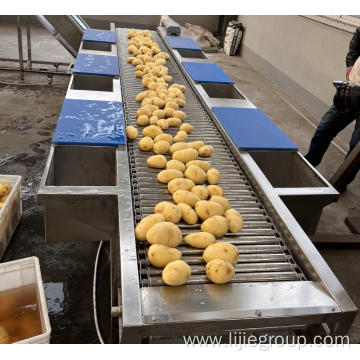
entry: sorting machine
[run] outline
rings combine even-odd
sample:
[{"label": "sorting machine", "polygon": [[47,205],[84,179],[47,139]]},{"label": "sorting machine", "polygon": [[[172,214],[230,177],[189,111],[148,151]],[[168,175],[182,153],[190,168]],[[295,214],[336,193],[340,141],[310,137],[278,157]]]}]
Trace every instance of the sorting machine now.
[{"label": "sorting machine", "polygon": [[[192,39],[167,37],[162,28],[152,34],[161,49],[171,54],[167,65],[174,82],[187,86],[185,111],[194,130],[189,136],[189,141],[200,140],[213,146],[215,152],[207,160],[223,175],[220,184],[232,206],[242,214],[245,225],[240,233],[226,234],[220,241],[227,241],[239,247],[239,258],[235,275],[230,283],[222,285],[211,284],[207,279],[201,251],[183,244],[179,246],[184,259],[191,267],[193,273],[185,285],[174,287],[163,285],[161,270],[152,267],[147,258],[147,244],[136,242],[133,230],[141,218],[152,213],[155,205],[161,201],[172,200],[167,186],[156,181],[157,170],[146,167],[148,154],[138,150],[137,141],[125,141],[124,126],[136,124],[135,113],[139,106],[135,99],[136,94],[143,90],[140,79],[135,78],[133,66],[127,62],[127,29],[112,27],[110,31],[85,30],[38,193],[38,200],[44,205],[46,242],[73,241],[110,241],[111,257],[111,310],[117,342],[136,343],[152,337],[175,337],[192,334],[219,333],[233,331],[269,331],[316,328],[332,335],[347,333],[357,312],[355,305],[310,240],[304,229],[310,234],[315,229],[323,207],[337,198],[338,194],[331,186],[301,155],[294,144],[258,109],[249,101],[220,68],[209,60]],[[200,226],[180,224],[183,235],[199,230]],[[176,130],[168,130],[174,135]]]}]

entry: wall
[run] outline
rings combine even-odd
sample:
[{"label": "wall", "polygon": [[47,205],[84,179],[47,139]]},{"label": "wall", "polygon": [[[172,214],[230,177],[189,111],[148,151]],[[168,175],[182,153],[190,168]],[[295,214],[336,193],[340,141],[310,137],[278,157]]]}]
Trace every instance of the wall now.
[{"label": "wall", "polygon": [[[315,121],[319,121],[324,113],[331,103],[335,92],[332,81],[345,79],[346,70],[345,59],[352,33],[302,16],[239,16],[239,20],[246,28],[242,44],[241,55],[258,70],[264,73],[269,79],[275,83],[298,104],[315,117]],[[349,139],[352,129],[346,129],[340,136],[339,140],[346,143]]]}]

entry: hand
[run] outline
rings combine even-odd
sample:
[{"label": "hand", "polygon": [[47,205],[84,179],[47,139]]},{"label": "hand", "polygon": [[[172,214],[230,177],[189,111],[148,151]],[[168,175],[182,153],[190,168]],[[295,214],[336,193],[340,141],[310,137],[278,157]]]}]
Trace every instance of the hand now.
[{"label": "hand", "polygon": [[349,76],[351,71],[353,67],[354,66],[349,66],[348,68],[347,66],[346,75],[346,80],[349,81]]}]

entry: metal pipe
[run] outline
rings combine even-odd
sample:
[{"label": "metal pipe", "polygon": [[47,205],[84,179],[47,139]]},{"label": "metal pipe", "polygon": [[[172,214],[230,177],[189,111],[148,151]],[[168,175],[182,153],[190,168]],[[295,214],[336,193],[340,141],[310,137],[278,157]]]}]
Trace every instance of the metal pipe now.
[{"label": "metal pipe", "polygon": [[24,80],[24,74],[23,55],[22,38],[21,19],[21,15],[17,15],[17,25],[18,43],[19,56],[20,68],[19,67],[20,74],[20,79],[23,80]]},{"label": "metal pipe", "polygon": [[30,16],[27,16],[27,51],[28,55],[27,62],[27,67],[30,71],[32,68],[32,62],[31,45],[31,31]]},{"label": "metal pipe", "polygon": [[[66,75],[70,76],[71,74],[72,73],[64,72],[53,71],[39,70],[33,69],[29,70],[29,69],[14,68],[0,67],[0,71],[19,71],[22,73],[28,72],[31,73],[39,73],[57,75]],[[23,78],[22,79],[23,81]]]}]

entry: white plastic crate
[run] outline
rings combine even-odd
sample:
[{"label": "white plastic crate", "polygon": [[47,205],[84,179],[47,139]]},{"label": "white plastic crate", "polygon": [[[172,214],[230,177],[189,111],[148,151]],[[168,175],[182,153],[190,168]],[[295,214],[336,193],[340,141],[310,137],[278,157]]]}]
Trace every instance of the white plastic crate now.
[{"label": "white plastic crate", "polygon": [[7,183],[11,186],[11,191],[4,205],[0,210],[0,261],[10,240],[20,220],[22,212],[21,193],[21,176],[15,175],[0,175],[0,183]]},{"label": "white plastic crate", "polygon": [[17,342],[15,344],[46,344],[50,343],[50,339],[51,329],[48,314],[47,304],[41,275],[39,260],[36,256],[4,263],[0,263],[0,292],[32,284],[36,284],[37,298],[42,328],[42,334]]}]

